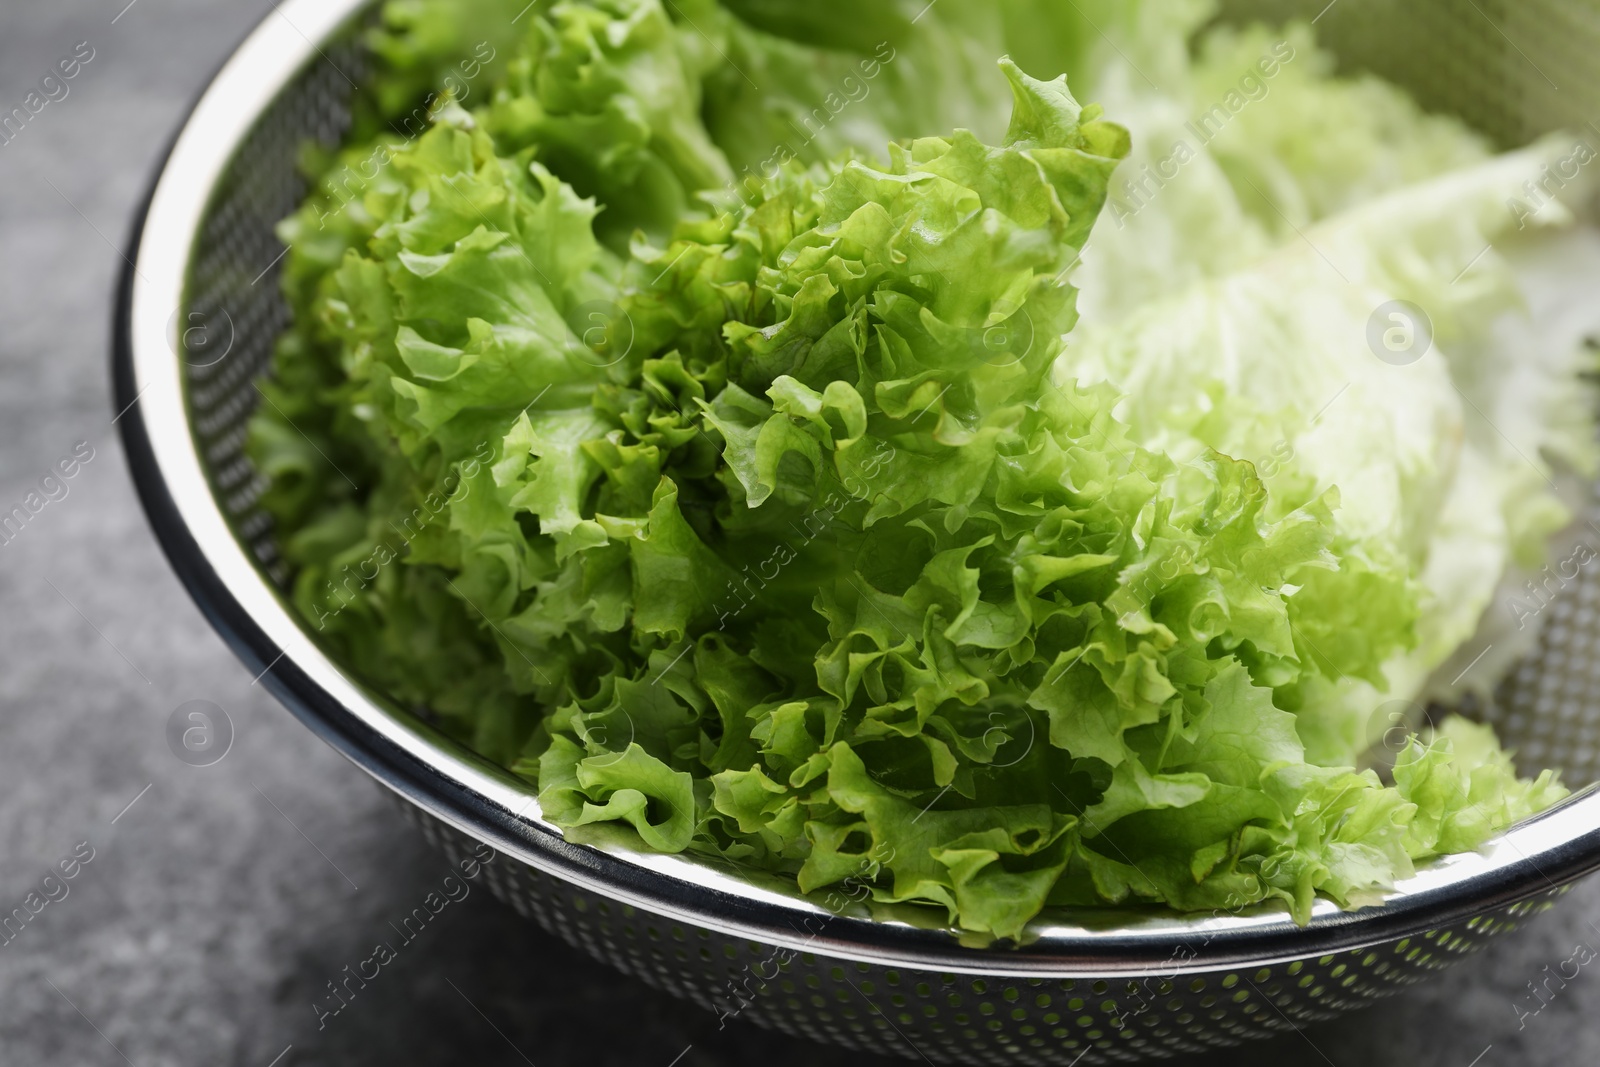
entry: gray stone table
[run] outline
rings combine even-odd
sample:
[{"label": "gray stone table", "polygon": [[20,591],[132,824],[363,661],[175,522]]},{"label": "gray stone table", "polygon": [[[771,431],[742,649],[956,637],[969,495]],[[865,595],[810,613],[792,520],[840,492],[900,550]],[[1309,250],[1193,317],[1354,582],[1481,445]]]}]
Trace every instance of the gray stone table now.
[{"label": "gray stone table", "polygon": [[[233,43],[272,6],[259,0],[6,0],[0,7],[0,111],[7,111],[81,41],[94,50],[64,99],[50,103],[0,155],[0,510],[7,510],[82,441],[94,456],[15,541],[0,547],[0,912],[12,909],[81,841],[94,850],[67,890],[0,953],[0,1063],[9,1067],[253,1067],[621,1064],[645,1067],[858,1062],[853,1056],[713,1019],[580,957],[479,892],[450,910],[342,1014],[319,1031],[311,1005],[319,990],[442,877],[444,868],[360,773],[293,721],[233,659],[169,572],[137,505],[112,426],[106,372],[110,297],[130,216],[171,130]],[[1359,1016],[1218,1059],[1219,1063],[1472,1066],[1600,1062],[1600,976],[1584,971],[1521,1030],[1513,1005],[1527,983],[1583,942],[1600,946],[1600,883],[1578,889],[1563,909],[1435,982]],[[174,708],[196,698],[222,704],[238,727],[233,751],[214,768],[189,768],[170,755],[163,732]]]}]

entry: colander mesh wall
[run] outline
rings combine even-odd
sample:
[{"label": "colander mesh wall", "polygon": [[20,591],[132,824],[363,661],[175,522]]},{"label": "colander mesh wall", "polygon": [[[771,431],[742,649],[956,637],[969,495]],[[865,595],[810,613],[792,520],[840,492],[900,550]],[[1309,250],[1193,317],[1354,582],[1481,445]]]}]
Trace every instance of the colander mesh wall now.
[{"label": "colander mesh wall", "polygon": [[1600,6],[1589,0],[1331,0],[1221,0],[1227,21],[1314,19],[1318,41],[1338,54],[1343,68],[1370,70],[1406,88],[1426,109],[1457,114],[1507,147],[1519,146],[1553,130],[1591,131],[1600,111],[1600,63],[1596,62],[1600,33]]},{"label": "colander mesh wall", "polygon": [[[1180,975],[1159,972],[1143,978],[1068,979],[981,977],[859,963],[806,952],[792,953],[704,928],[659,918],[550,877],[502,856],[483,869],[493,894],[569,944],[657,988],[693,1002],[725,1019],[751,1022],[811,1040],[938,1063],[999,1065],[1134,1062],[1224,1047],[1297,1029],[1307,1023],[1327,1020],[1418,983],[1553,906],[1565,888],[1475,918],[1463,924],[1367,949],[1308,958],[1281,965]],[[405,817],[456,864],[472,855],[476,841],[397,798]]]}]

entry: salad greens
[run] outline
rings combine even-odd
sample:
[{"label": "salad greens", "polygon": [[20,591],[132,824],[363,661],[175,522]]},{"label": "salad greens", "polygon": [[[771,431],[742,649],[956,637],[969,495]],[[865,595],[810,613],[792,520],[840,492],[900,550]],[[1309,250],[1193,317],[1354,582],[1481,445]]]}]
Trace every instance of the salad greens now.
[{"label": "salad greens", "polygon": [[[286,292],[295,312],[250,438],[303,615],[353,669],[537,789],[541,811],[573,840],[702,855],[838,905],[863,897],[882,916],[933,912],[972,939],[1017,938],[1045,906],[1151,902],[1185,910],[1231,910],[1277,900],[1304,922],[1318,894],[1352,907],[1375,899],[1423,857],[1466,850],[1565,794],[1552,775],[1521,781],[1487,729],[1457,719],[1397,747],[1391,767],[1358,770],[1374,708],[1423,694],[1430,674],[1468,641],[1507,568],[1540,561],[1568,506],[1466,421],[1460,388],[1491,389],[1510,364],[1471,346],[1515,294],[1498,252],[1457,288],[1459,265],[1516,226],[1501,204],[1554,149],[1493,157],[1478,138],[1373,79],[1335,78],[1305,29],[1210,32],[1189,50],[1206,4],[961,0],[783,4],[752,0],[565,0],[524,13],[499,0],[394,0],[370,40],[378,74],[348,148],[307,158],[317,184],[283,227]],[[1269,54],[1279,81],[1186,158],[1184,176],[1146,196],[1128,183],[1185,125]],[[1531,449],[1591,471],[1591,426],[1563,398],[1582,365],[1565,349],[1540,364],[1551,386],[1516,413]],[[1427,305],[1441,349],[1402,369],[1360,352],[1372,308],[1396,298]],[[420,133],[395,120],[444,77],[453,75]]]}]

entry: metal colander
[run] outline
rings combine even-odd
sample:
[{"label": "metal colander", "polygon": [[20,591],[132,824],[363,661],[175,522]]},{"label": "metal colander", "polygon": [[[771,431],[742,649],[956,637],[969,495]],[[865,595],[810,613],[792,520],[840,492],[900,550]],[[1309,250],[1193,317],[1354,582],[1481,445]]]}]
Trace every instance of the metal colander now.
[{"label": "metal colander", "polygon": [[[1023,949],[967,949],[946,931],[837,915],[696,860],[574,847],[541,818],[525,784],[460,747],[347,674],[318,647],[285,600],[270,520],[254,506],[265,483],[242,451],[247,421],[287,312],[276,285],[282,250],[272,231],[305,194],[294,160],[305,138],[336,144],[349,123],[348,104],[363,64],[351,31],[370,11],[368,0],[285,0],[236,52],[195,107],[152,192],[120,296],[114,378],[126,448],[143,500],[171,561],[217,629],[299,718],[391,790],[430,840],[459,860],[484,841],[501,853],[485,870],[495,893],[557,935],[649,983],[729,1016],[852,1047],[952,1063],[1052,1063],[1132,1060],[1226,1045],[1328,1018],[1417,981],[1549,907],[1568,882],[1600,865],[1600,795],[1590,790],[1508,832],[1480,853],[1447,858],[1420,870],[1381,905],[1347,914],[1324,902],[1304,929],[1274,910],[1193,918],[1146,912],[1045,915]],[[1508,145],[1553,128],[1593,129],[1587,109],[1600,101],[1600,8],[1585,0],[1319,0],[1308,4],[1236,3],[1232,14],[1319,16],[1318,30],[1349,66],[1368,67],[1410,87],[1427,106],[1455,111]],[[1600,780],[1600,576],[1588,568],[1550,610],[1541,647],[1482,712],[1531,764],[1559,766],[1575,786]]]}]

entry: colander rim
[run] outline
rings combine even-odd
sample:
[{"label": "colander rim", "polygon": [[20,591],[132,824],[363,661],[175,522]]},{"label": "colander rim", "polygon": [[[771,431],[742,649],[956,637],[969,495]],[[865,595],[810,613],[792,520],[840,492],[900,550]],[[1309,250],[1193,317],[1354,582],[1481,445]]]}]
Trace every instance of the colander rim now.
[{"label": "colander rim", "polygon": [[163,160],[134,224],[116,302],[112,352],[113,400],[130,469],[146,513],[166,556],[205,616],[245,665],[303,723],[383,785],[441,821],[545,873],[653,915],[771,946],[854,962],[961,974],[1035,978],[1183,975],[1241,966],[1269,966],[1408,938],[1550,892],[1600,866],[1600,794],[1593,786],[1496,838],[1480,852],[1435,861],[1400,883],[1382,903],[1352,912],[1321,900],[1308,927],[1298,927],[1278,910],[1208,917],[1151,915],[1105,929],[1096,920],[1044,922],[1026,947],[966,948],[948,931],[832,914],[817,904],[753,885],[700,860],[570,844],[536,813],[536,800],[512,776],[437,734],[346,673],[323,651],[234,533],[210,484],[188,416],[176,331],[202,223],[236,151],[286,88],[313,63],[331,62],[323,48],[379,0],[284,0],[247,37],[203,91]]}]

